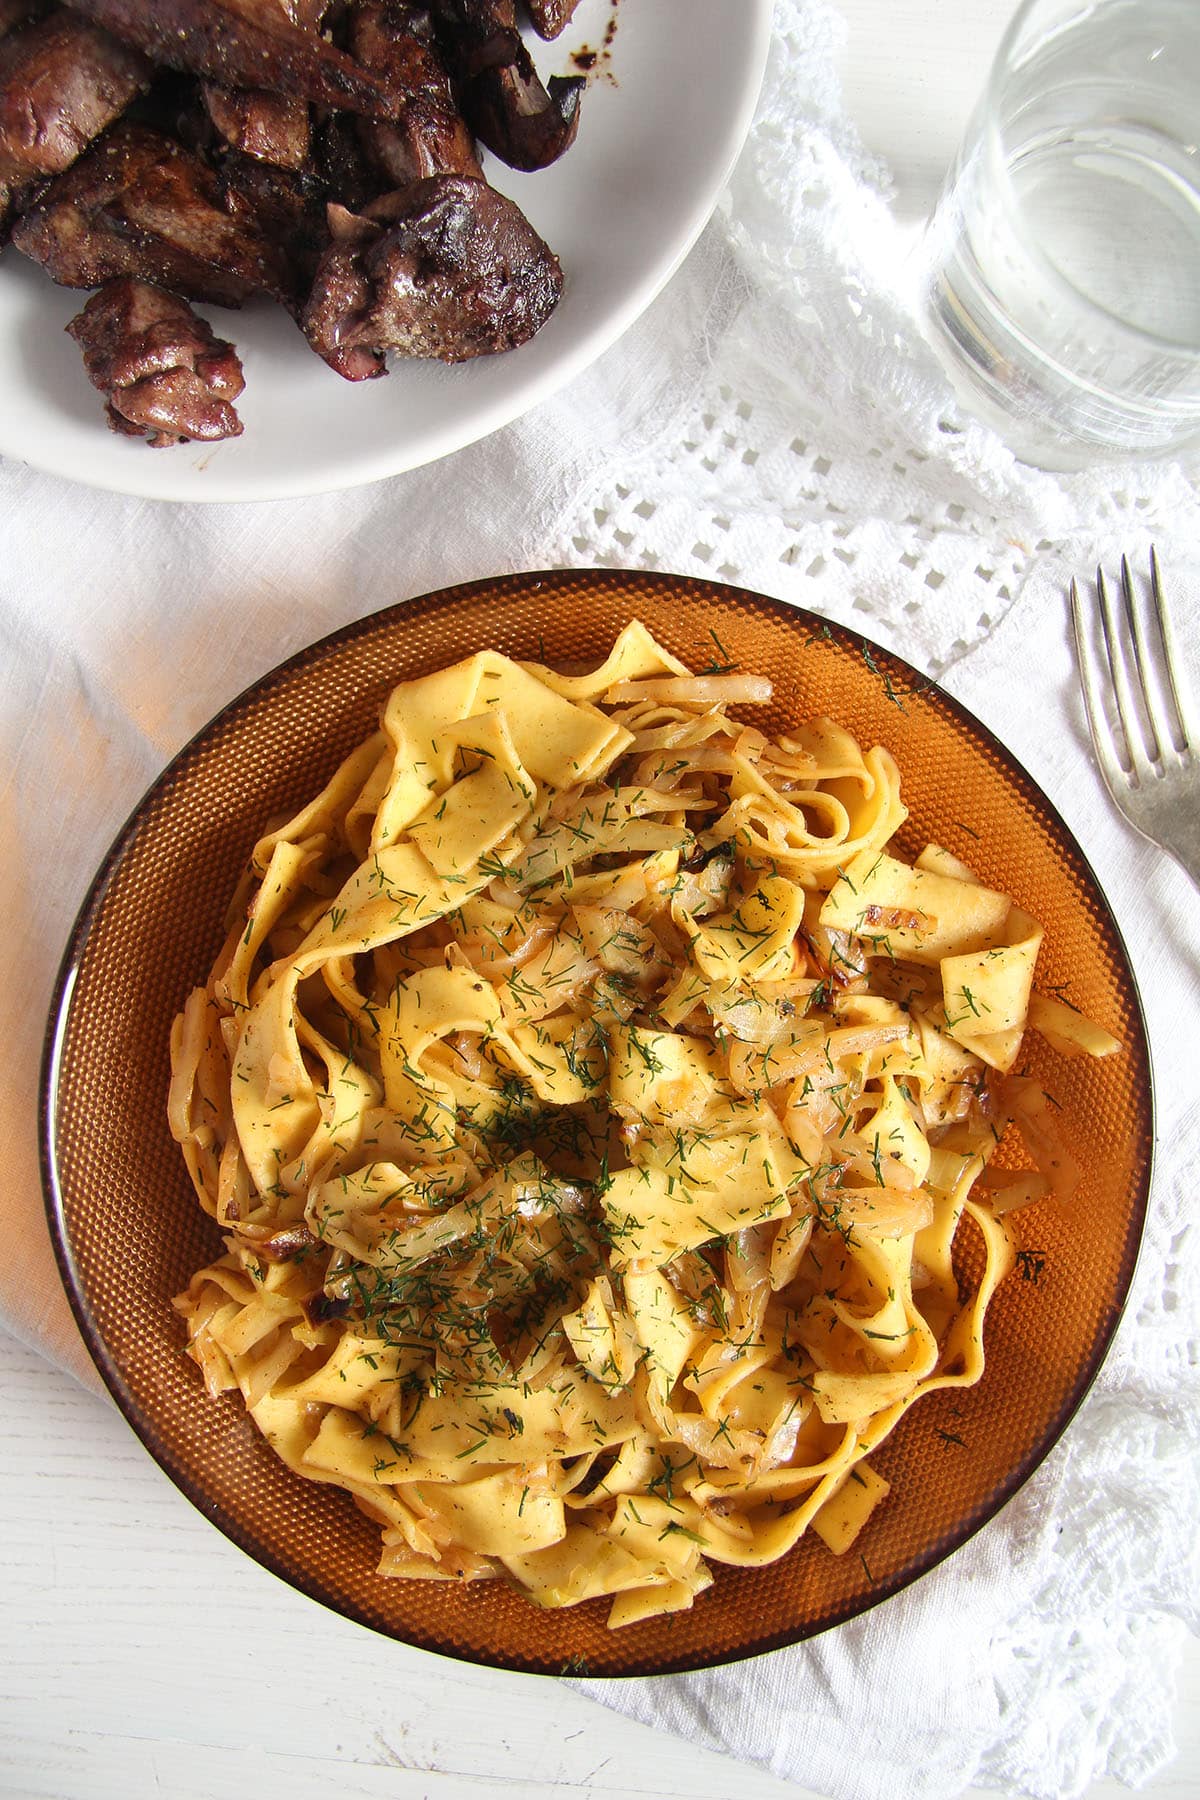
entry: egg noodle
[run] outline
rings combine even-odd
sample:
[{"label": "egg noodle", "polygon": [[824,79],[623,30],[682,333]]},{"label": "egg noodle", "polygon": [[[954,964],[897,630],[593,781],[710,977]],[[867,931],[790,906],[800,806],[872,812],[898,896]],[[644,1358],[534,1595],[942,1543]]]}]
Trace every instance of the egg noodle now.
[{"label": "egg noodle", "polygon": [[[933,844],[909,864],[887,848],[906,815],[895,761],[821,717],[773,740],[725,710],[768,700],[769,681],[736,672],[692,674],[634,621],[594,673],[570,676],[487,652],[395,688],[380,724],[303,811],[262,835],[232,905],[225,948],[174,1024],[169,1115],[202,1204],[224,1230],[226,1250],[176,1301],[210,1391],[240,1390],[252,1419],[292,1471],[346,1490],[382,1529],[382,1575],[464,1581],[501,1576],[542,1607],[610,1596],[613,1627],[691,1605],[717,1564],[770,1564],[811,1528],[835,1553],[847,1548],[889,1486],[866,1459],[922,1394],[980,1380],[985,1310],[1017,1252],[1008,1216],[1018,1205],[1071,1192],[1078,1175],[1037,1084],[1013,1072],[1028,1025],[1065,1053],[1109,1054],[1116,1041],[1032,983],[1042,928]],[[1027,1154],[991,1161],[1010,1123]]]}]

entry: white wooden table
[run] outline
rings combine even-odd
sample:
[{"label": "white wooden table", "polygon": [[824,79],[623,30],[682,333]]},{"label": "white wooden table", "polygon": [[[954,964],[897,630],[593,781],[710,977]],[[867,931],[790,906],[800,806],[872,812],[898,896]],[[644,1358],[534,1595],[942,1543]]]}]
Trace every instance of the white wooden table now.
[{"label": "white wooden table", "polygon": [[[611,1714],[556,1682],[463,1667],[378,1639],[291,1592],[215,1532],[153,1465],[114,1409],[0,1334],[0,1659],[0,1794],[19,1800],[135,1800],[158,1793],[175,1800],[326,1800],[330,1794],[408,1800],[475,1800],[508,1793],[526,1800],[643,1800],[804,1800],[802,1790]],[[899,212],[914,220],[927,211],[1009,10],[1008,0],[841,0],[849,26],[845,73],[847,99],[866,141],[892,163]],[[1197,1800],[1200,1785],[1200,1649],[1193,1643],[1185,1666],[1178,1761],[1155,1789],[1166,1800]],[[1125,1790],[1106,1780],[1093,1786],[1086,1800],[1107,1800]]]}]

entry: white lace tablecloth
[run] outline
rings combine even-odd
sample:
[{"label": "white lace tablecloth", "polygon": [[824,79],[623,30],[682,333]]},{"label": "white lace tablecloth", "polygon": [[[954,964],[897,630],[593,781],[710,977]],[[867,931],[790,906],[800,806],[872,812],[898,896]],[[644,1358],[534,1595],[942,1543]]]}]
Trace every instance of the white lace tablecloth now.
[{"label": "white lace tablecloth", "polygon": [[1063,584],[1102,557],[1158,546],[1184,616],[1200,617],[1200,506],[1193,474],[1178,465],[1053,477],[1017,465],[995,438],[955,413],[943,378],[916,336],[906,298],[905,237],[889,209],[885,173],[864,151],[841,106],[834,71],[840,20],[824,0],[778,0],[776,40],[758,119],[729,190],[695,253],[642,321],[568,394],[454,460],[366,490],[295,503],[189,509],[88,492],[12,463],[0,465],[0,700],[4,921],[0,1035],[8,1053],[2,1108],[0,1320],[85,1380],[96,1382],[62,1300],[41,1219],[34,1119],[42,1026],[59,954],[94,867],[143,788],[196,728],[254,677],[303,644],[394,599],[494,572],[569,564],[651,567],[745,584],[820,611],[884,642],[945,683],[999,733],[1052,796],[1090,855],[1124,930],[1145,999],[1158,1078],[1158,1170],[1136,1290],[1105,1370],[1067,1437],[1008,1509],[944,1566],[885,1607],[808,1645],[713,1674],[589,1686],[596,1698],[846,1800],[955,1795],[974,1782],[1037,1796],[1074,1795],[1101,1772],[1140,1782],[1169,1758],[1172,1677],[1185,1631],[1199,1628],[1200,1260],[1193,1193],[1200,1156],[1200,935],[1195,891],[1171,861],[1128,831],[1108,806],[1091,762],[1069,649]]}]

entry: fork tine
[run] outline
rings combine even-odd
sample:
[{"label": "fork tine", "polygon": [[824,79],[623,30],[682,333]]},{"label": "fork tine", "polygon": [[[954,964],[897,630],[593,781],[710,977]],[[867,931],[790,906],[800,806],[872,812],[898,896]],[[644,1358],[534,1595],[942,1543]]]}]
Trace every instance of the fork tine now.
[{"label": "fork tine", "polygon": [[1121,577],[1125,614],[1132,640],[1133,663],[1139,690],[1141,720],[1149,727],[1150,741],[1146,745],[1151,761],[1159,763],[1176,748],[1176,738],[1182,728],[1176,726],[1159,673],[1159,659],[1151,654],[1143,621],[1143,609],[1138,604],[1128,557],[1123,555],[1121,561]]},{"label": "fork tine", "polygon": [[1124,759],[1118,758],[1119,765],[1126,776],[1131,773],[1140,782],[1148,776],[1149,768],[1129,682],[1119,626],[1102,567],[1097,566],[1096,581],[1104,645],[1118,717],[1124,742]]},{"label": "fork tine", "polygon": [[1077,659],[1085,708],[1094,749],[1106,787],[1115,803],[1120,804],[1120,793],[1127,785],[1127,777],[1116,754],[1111,731],[1102,707],[1096,658],[1088,640],[1082,604],[1077,583],[1073,577],[1070,586],[1071,612]]},{"label": "fork tine", "polygon": [[1175,640],[1172,621],[1161,579],[1161,571],[1156,549],[1151,546],[1151,586],[1157,622],[1164,649],[1167,678],[1177,718],[1182,732],[1184,751],[1200,746],[1200,730],[1194,709],[1194,702],[1187,683],[1182,659]]}]

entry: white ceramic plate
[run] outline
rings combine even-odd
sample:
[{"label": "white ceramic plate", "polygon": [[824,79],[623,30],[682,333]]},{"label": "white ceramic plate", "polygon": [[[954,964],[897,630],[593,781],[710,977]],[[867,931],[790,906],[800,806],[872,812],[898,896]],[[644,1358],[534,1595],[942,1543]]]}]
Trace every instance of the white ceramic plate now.
[{"label": "white ceramic plate", "polygon": [[279,498],[355,486],[416,467],[451,453],[512,421],[566,383],[610,346],[657,294],[698,236],[731,170],[752,117],[768,46],[772,0],[583,0],[568,31],[554,44],[532,46],[543,73],[571,73],[571,50],[598,46],[615,17],[615,37],[585,95],[578,140],[557,165],[535,174],[516,175],[489,158],[488,175],[519,203],[559,256],[567,278],[562,301],[540,334],[518,351],[451,368],[428,362],[396,363],[385,380],[348,384],[308,351],[293,322],[275,305],[253,303],[242,311],[202,308],[218,332],[233,339],[243,360],[247,389],[238,404],[245,435],[217,446],[190,445],[157,450],[108,430],[101,397],[86,380],[78,350],[62,329],[81,307],[83,295],[54,286],[41,270],[10,247],[0,259],[0,453],[91,485],[165,500],[219,501]]}]

